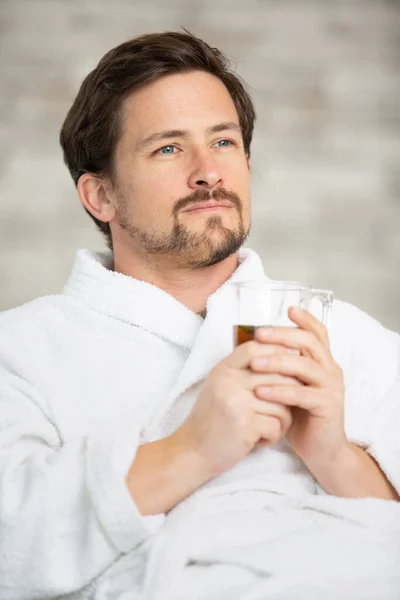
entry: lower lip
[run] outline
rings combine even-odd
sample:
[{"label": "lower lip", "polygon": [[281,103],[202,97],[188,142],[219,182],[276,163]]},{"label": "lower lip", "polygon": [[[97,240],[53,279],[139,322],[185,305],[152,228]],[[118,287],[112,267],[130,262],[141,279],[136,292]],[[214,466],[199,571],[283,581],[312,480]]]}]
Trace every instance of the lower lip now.
[{"label": "lower lip", "polygon": [[208,207],[193,209],[185,212],[193,213],[202,212],[216,211],[221,210],[223,210],[231,207],[221,206],[214,206],[212,207]]}]

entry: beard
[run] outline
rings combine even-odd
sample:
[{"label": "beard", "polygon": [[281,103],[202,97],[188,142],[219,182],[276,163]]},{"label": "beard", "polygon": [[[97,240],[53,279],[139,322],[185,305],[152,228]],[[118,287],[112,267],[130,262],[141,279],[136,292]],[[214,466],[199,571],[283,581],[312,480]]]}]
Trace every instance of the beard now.
[{"label": "beard", "polygon": [[[122,197],[118,212],[119,225],[141,248],[148,255],[156,256],[171,257],[182,267],[189,268],[205,268],[221,262],[239,250],[249,235],[250,225],[246,228],[244,223],[242,202],[237,194],[220,188],[211,193],[205,189],[200,188],[192,194],[179,200],[175,205],[172,213],[173,221],[172,231],[168,234],[162,234],[143,230],[136,227],[133,223],[128,209],[129,205],[126,199]],[[227,200],[233,204],[232,210],[236,210],[238,214],[237,226],[233,228],[224,227],[222,216],[212,215],[205,220],[204,229],[200,232],[190,232],[186,226],[179,222],[179,212],[188,205],[195,205],[200,202],[205,202],[211,199],[216,200]]]}]

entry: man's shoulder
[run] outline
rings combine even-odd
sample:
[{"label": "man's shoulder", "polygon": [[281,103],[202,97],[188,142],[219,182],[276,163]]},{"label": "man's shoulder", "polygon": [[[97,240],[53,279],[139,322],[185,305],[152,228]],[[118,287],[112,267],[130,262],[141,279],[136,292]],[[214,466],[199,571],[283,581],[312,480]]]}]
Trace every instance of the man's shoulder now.
[{"label": "man's shoulder", "polygon": [[68,327],[71,317],[76,310],[75,303],[72,299],[61,294],[40,297],[13,308],[0,312],[0,347],[11,342],[18,344],[31,342],[34,344],[48,335],[53,335],[57,330]]},{"label": "man's shoulder", "polygon": [[399,334],[385,326],[382,322],[359,307],[349,302],[339,299],[335,299],[333,303],[331,326],[332,334],[334,334],[335,330],[350,337],[357,339],[360,335],[363,339],[366,336],[377,336],[380,338],[385,338],[399,339]]},{"label": "man's shoulder", "polygon": [[333,304],[332,317],[329,330],[332,353],[338,361],[341,366],[366,380],[378,379],[382,382],[391,380],[398,374],[400,351],[400,334],[386,327],[377,319],[351,303],[336,299]]},{"label": "man's shoulder", "polygon": [[22,321],[35,319],[39,318],[40,319],[52,318],[52,316],[61,312],[70,305],[70,298],[62,294],[57,294],[53,295],[46,295],[33,299],[15,307],[6,310],[0,311],[0,327],[12,327]]}]

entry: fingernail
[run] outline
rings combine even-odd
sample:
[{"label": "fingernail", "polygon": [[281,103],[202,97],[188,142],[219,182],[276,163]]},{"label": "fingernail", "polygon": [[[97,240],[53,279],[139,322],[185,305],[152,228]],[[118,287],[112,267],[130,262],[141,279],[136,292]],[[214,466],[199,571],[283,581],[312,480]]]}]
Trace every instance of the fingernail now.
[{"label": "fingernail", "polygon": [[263,397],[268,397],[272,392],[271,388],[266,386],[260,386],[258,389],[258,393]]},{"label": "fingernail", "polygon": [[252,360],[253,367],[256,368],[262,368],[266,367],[269,363],[269,359],[265,357],[257,357]]},{"label": "fingernail", "polygon": [[272,327],[268,327],[266,328],[262,328],[257,331],[258,334],[261,339],[266,339],[272,335],[273,334],[273,330]]},{"label": "fingernail", "polygon": [[295,311],[295,314],[297,311],[297,314],[304,314],[306,312],[305,309],[302,308],[298,306],[294,305],[290,308]]}]

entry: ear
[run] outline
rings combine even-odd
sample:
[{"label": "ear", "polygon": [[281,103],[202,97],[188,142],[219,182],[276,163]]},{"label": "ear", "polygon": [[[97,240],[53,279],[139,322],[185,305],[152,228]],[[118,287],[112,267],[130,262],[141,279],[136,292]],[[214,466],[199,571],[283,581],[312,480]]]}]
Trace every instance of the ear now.
[{"label": "ear", "polygon": [[84,173],[79,179],[77,186],[78,195],[83,206],[97,219],[104,222],[109,222],[115,217],[116,211],[107,185],[102,179],[89,173]]}]

